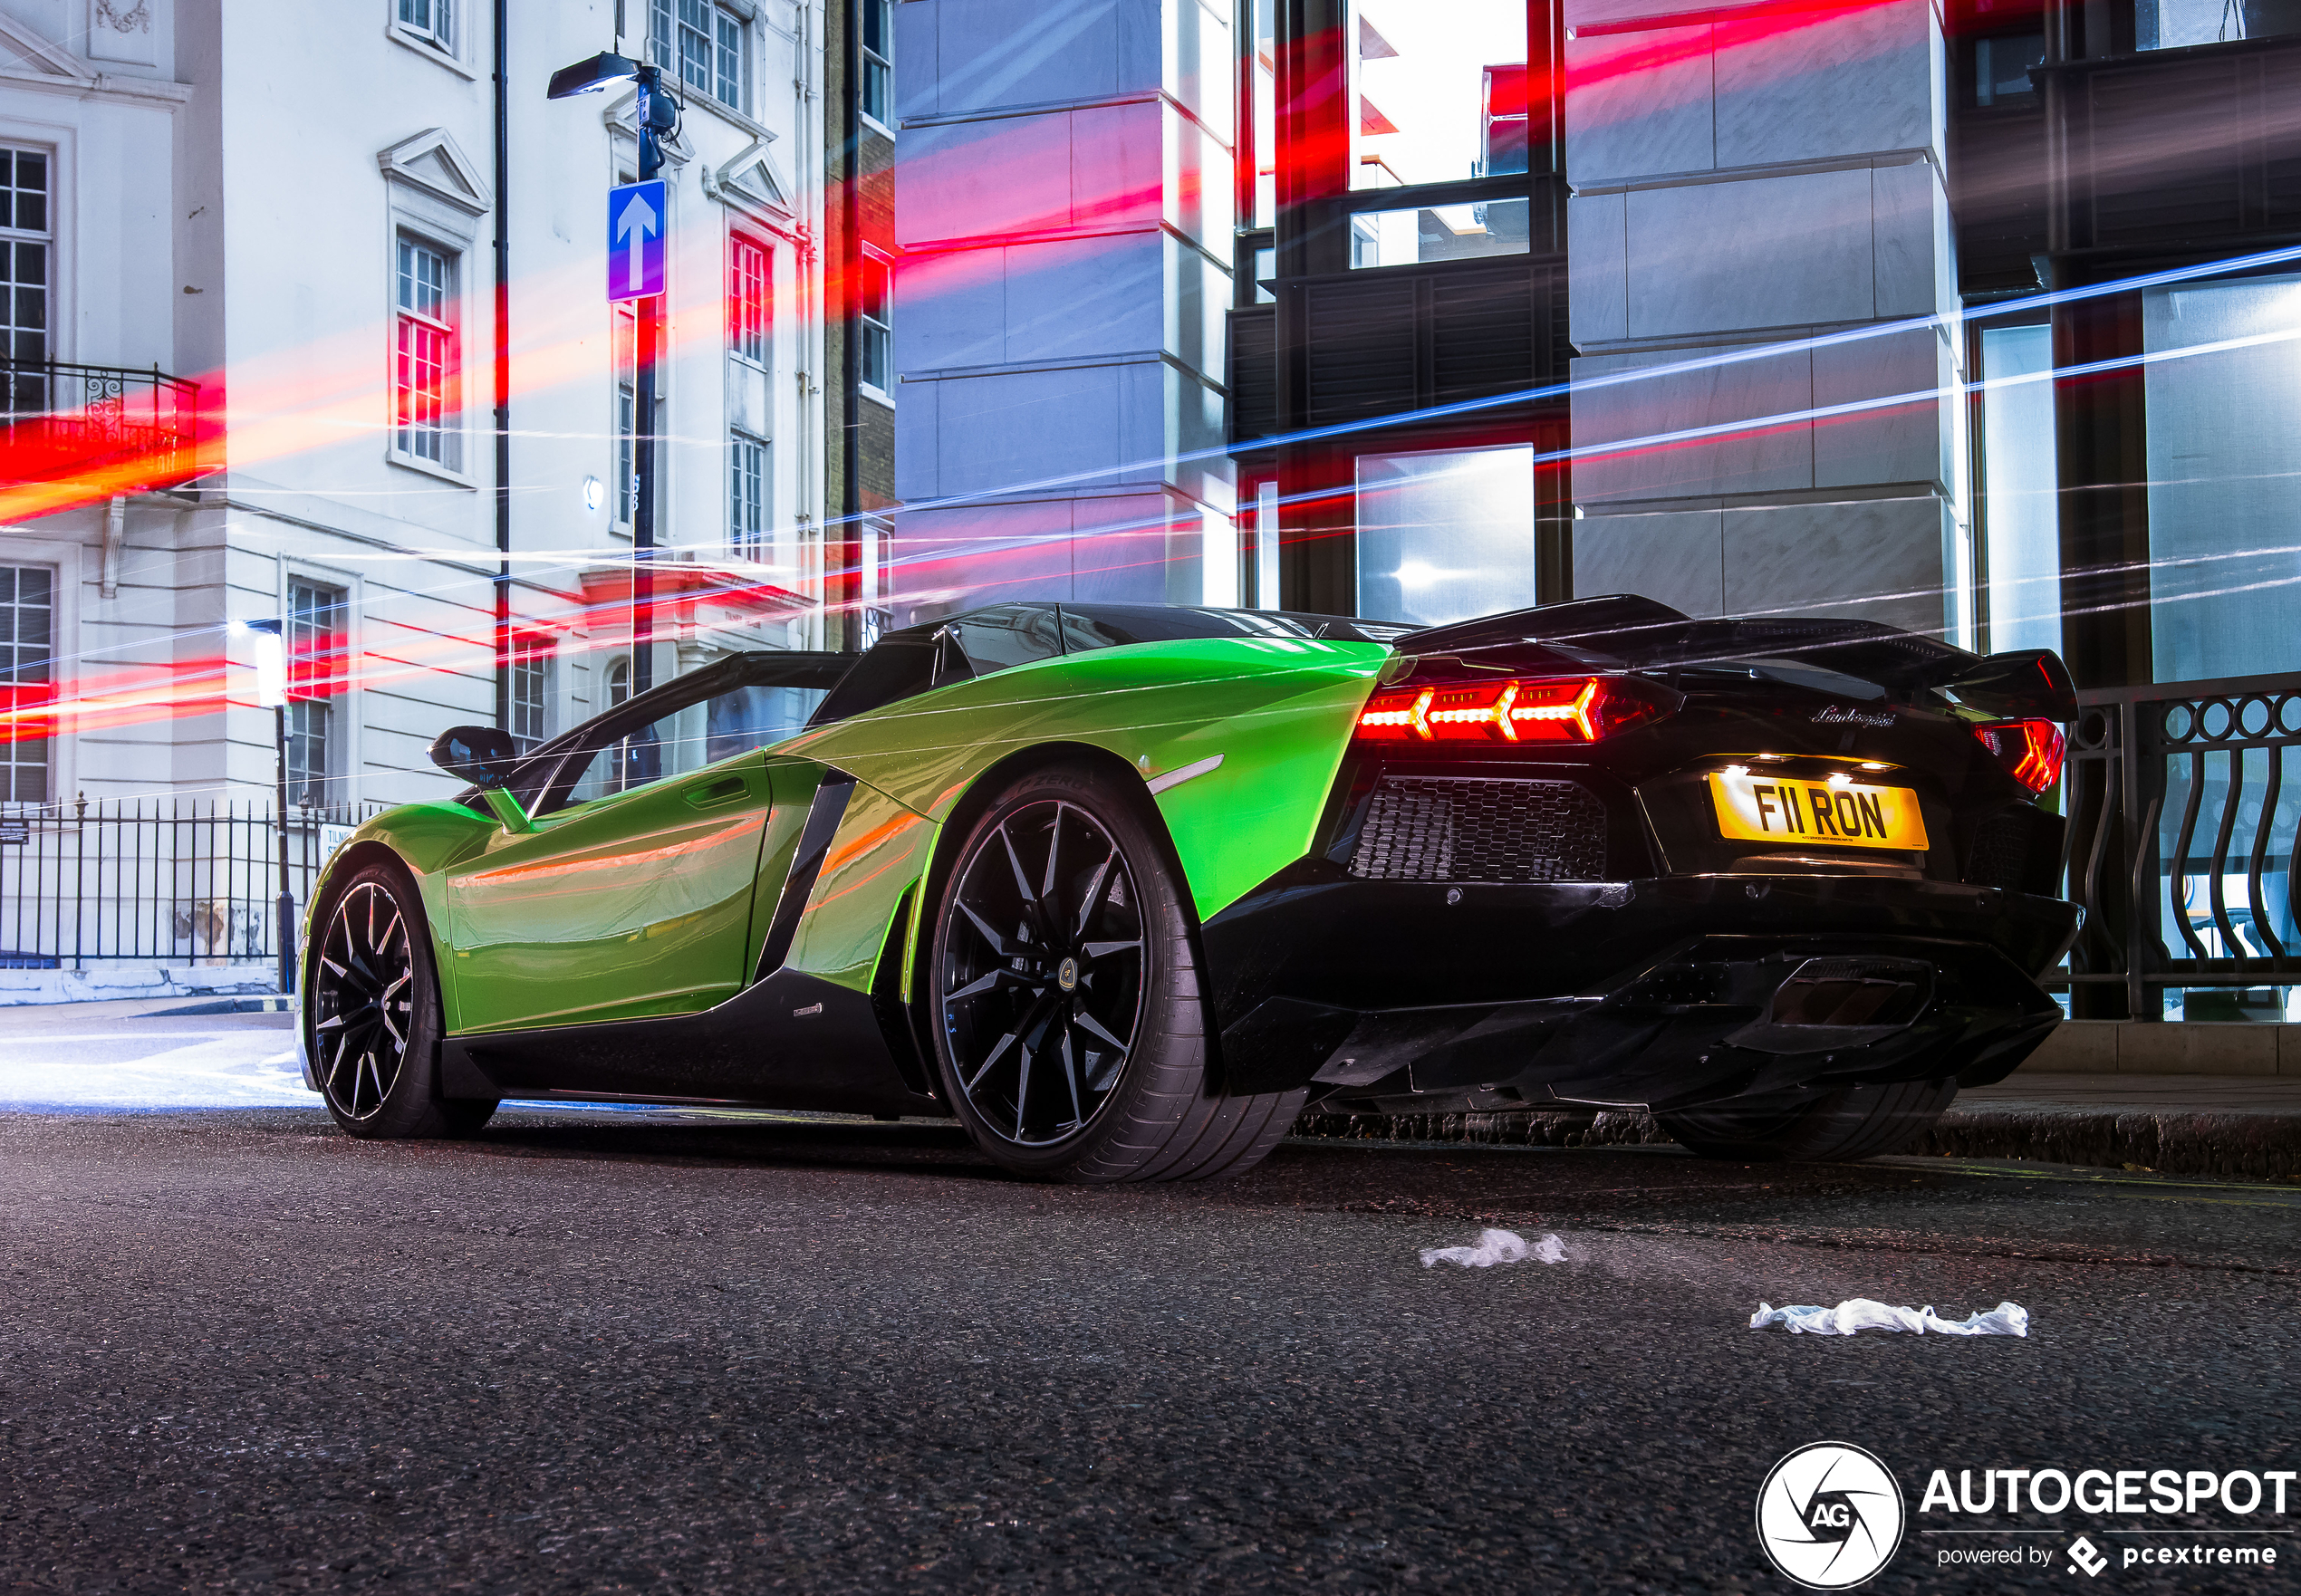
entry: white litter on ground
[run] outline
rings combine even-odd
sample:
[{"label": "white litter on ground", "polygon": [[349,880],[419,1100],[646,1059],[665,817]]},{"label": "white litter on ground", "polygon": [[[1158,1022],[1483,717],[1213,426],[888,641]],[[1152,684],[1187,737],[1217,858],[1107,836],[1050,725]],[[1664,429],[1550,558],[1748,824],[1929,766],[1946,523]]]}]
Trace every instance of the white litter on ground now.
[{"label": "white litter on ground", "polygon": [[1530,1257],[1544,1264],[1564,1263],[1566,1256],[1563,1243],[1556,1235],[1545,1235],[1532,1245],[1514,1231],[1488,1227],[1481,1232],[1476,1245],[1421,1249],[1420,1255],[1423,1267],[1430,1267],[1441,1262],[1478,1268],[1519,1262]]},{"label": "white litter on ground", "polygon": [[2027,1338],[2028,1312],[2018,1304],[2005,1301],[1989,1312],[1976,1312],[1961,1322],[1950,1322],[1938,1317],[1930,1305],[1921,1309],[1890,1305],[1868,1299],[1849,1299],[1834,1307],[1787,1306],[1777,1309],[1763,1303],[1748,1324],[1753,1331],[1782,1323],[1794,1333],[1849,1336],[1866,1329],[1954,1336],[2007,1335]]}]

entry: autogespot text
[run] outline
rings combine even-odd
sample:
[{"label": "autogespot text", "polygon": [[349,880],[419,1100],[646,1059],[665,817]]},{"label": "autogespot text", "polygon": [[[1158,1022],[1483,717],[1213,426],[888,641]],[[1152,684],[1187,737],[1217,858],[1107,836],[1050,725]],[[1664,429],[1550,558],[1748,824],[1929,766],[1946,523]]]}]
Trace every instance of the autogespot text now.
[{"label": "autogespot text", "polygon": [[[1921,1534],[1987,1534],[1983,1526],[1933,1527],[1925,1524],[1927,1514],[1967,1518],[2025,1513],[2053,1520],[2067,1513],[2141,1522],[2109,1532],[2094,1523],[2085,1529],[2138,1539],[2105,1556],[2081,1536],[2073,1546],[1954,1544],[1937,1549],[1938,1566],[2044,1566],[2065,1558],[2086,1573],[2096,1573],[2114,1561],[2121,1566],[2270,1567],[2279,1562],[2277,1545],[2247,1543],[2245,1536],[2277,1534],[2261,1522],[2287,1515],[2289,1489],[2301,1470],[2116,1469],[2068,1470],[2050,1467],[1970,1469],[1932,1471],[1918,1509]],[[2232,1522],[2214,1529],[2210,1540],[2193,1524],[2152,1531],[2147,1521],[2171,1515],[2219,1517]]]}]

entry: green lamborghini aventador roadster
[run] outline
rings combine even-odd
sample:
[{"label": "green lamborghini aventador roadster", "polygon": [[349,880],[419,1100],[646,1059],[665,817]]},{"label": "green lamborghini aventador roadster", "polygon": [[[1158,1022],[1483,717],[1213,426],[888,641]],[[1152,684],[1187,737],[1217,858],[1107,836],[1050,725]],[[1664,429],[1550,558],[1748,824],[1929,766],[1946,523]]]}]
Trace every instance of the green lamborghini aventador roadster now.
[{"label": "green lamborghini aventador roadster", "polygon": [[2055,786],[2074,694],[2050,652],[1980,657],[1887,627],[1847,620],[1694,620],[1643,599],[1588,599],[1423,631],[1333,617],[1145,605],[1007,603],[891,633],[862,656],[768,652],[735,656],[661,686],[525,755],[489,727],[444,733],[433,758],[472,786],[457,799],[401,805],[370,821],[331,859],[307,909],[302,986],[306,1080],[347,1131],[371,1137],[471,1134],[505,1097],[748,1105],[957,1119],[987,1155],[1015,1172],[1086,1182],[1209,1177],[1253,1166],[1309,1102],[1376,1110],[1639,1103],[1699,1152],[1855,1158],[1913,1135],[1964,1085],[2001,1080],[2059,1018],[2036,983],[2075,935],[2077,911],[2058,899],[2063,822],[2037,802]]}]

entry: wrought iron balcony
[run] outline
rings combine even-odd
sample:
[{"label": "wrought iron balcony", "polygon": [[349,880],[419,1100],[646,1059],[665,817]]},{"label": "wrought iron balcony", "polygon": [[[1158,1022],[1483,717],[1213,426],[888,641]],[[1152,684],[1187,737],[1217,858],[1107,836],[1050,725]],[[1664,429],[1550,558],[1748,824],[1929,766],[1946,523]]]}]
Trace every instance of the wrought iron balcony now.
[{"label": "wrought iron balcony", "polygon": [[156,367],[143,370],[0,357],[0,428],[12,464],[11,476],[20,480],[85,477],[102,493],[145,491],[181,482],[197,473],[197,382],[163,373]]}]

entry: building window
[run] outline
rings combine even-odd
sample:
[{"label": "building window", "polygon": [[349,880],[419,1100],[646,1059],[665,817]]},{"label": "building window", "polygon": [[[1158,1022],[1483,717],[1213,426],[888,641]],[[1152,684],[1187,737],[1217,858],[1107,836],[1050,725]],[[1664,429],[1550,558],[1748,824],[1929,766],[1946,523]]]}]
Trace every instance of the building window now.
[{"label": "building window", "polygon": [[2046,61],[2046,42],[2042,32],[2026,34],[1978,39],[1974,44],[1975,76],[1974,102],[1980,106],[2008,104],[2035,105],[2037,93],[2029,75],[2029,69]]},{"label": "building window", "polygon": [[450,0],[397,0],[397,17],[401,28],[448,53],[454,53],[450,29]]},{"label": "building window", "polygon": [[[49,290],[52,162],[46,152],[0,147],[0,354],[12,361],[36,364],[48,359]],[[36,412],[48,409],[43,383],[37,374],[12,370],[3,391],[10,413]]]},{"label": "building window", "polygon": [[653,62],[693,91],[739,111],[747,110],[747,52],[744,21],[731,11],[704,0],[652,0],[650,53]]},{"label": "building window", "polygon": [[8,717],[0,723],[0,803],[39,803],[48,800],[53,719],[42,712],[53,703],[53,575],[47,568],[0,565],[0,714]]},{"label": "building window", "polygon": [[309,809],[326,806],[326,782],[332,716],[332,707],[313,700],[292,700],[287,706],[287,765],[289,801]]},{"label": "building window", "polygon": [[1356,461],[1357,614],[1427,627],[1536,604],[1535,450],[1529,446],[1362,456]]},{"label": "building window", "polygon": [[631,668],[629,657],[618,657],[611,662],[607,674],[607,708],[614,708],[628,701],[631,696]]},{"label": "building window", "polygon": [[615,375],[614,416],[616,497],[614,503],[614,520],[628,526],[634,522],[636,505],[635,449],[637,401],[636,315],[628,301],[613,307],[612,353]]},{"label": "building window", "polygon": [[1526,168],[1527,8],[1523,0],[1463,0],[1439,7],[1406,0],[1355,0],[1352,11],[1353,114],[1349,118],[1353,159],[1349,187],[1362,189],[1464,179]]},{"label": "building window", "polygon": [[1980,342],[1983,381],[1979,456],[1988,648],[1993,651],[2062,647],[2057,476],[2050,327],[2036,324],[1982,329]]},{"label": "building window", "polygon": [[891,365],[891,274],[889,263],[874,255],[865,255],[861,261],[859,293],[861,378],[863,385],[883,398],[891,397],[893,379]]},{"label": "building window", "polygon": [[546,737],[548,671],[552,649],[548,639],[530,634],[514,637],[509,668],[510,733],[522,753],[530,750]]},{"label": "building window", "polygon": [[730,505],[729,544],[737,557],[756,560],[766,558],[765,505],[766,490],[767,444],[737,431],[730,435]]},{"label": "building window", "polygon": [[404,455],[453,469],[461,466],[452,432],[456,409],[457,352],[452,314],[454,256],[434,245],[403,236],[397,242],[395,363],[395,447]]},{"label": "building window", "polygon": [[[1242,209],[1251,228],[1266,228],[1275,226],[1276,207],[1276,46],[1275,23],[1276,0],[1251,0],[1250,57],[1243,78],[1250,101],[1241,120],[1247,167],[1246,178],[1250,193]],[[1257,264],[1257,277],[1271,275]]]},{"label": "building window", "polygon": [[2290,422],[2301,407],[2301,366],[2288,340],[2301,315],[2301,275],[2162,285],[2142,293],[2147,502],[2152,635],[2157,681],[2190,681],[2301,669],[2301,632],[2293,624],[2295,586],[2301,577],[2292,529],[2301,523],[2301,440]]},{"label": "building window", "polygon": [[861,0],[862,111],[883,127],[892,128],[894,118],[891,95],[892,55],[892,0]]},{"label": "building window", "polygon": [[288,660],[287,754],[289,801],[313,809],[326,804],[335,733],[333,701],[342,691],[346,675],[344,647],[345,591],[338,587],[296,579],[289,583],[287,639]]},{"label": "building window", "polygon": [[729,318],[730,348],[733,353],[763,366],[768,364],[768,332],[770,311],[769,256],[765,247],[739,236],[732,240],[730,259]]},{"label": "building window", "polygon": [[2135,0],[2135,48],[2144,51],[2301,33],[2301,15],[2282,0]]}]

